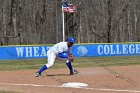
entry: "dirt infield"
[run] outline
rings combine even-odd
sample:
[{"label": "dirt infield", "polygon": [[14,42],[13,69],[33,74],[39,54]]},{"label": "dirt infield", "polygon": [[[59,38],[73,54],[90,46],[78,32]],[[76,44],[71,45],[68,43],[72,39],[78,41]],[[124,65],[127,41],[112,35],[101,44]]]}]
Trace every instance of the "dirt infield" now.
[{"label": "dirt infield", "polygon": [[[0,90],[12,91],[16,91],[22,93],[140,93],[140,65],[137,65],[133,66],[121,66],[109,67],[105,68],[103,67],[83,68],[77,68],[77,69],[80,73],[81,74],[71,76],[67,73],[69,73],[67,69],[68,68],[62,69],[49,69],[43,73],[41,77],[38,78],[34,77],[34,74],[36,70],[31,70],[11,71],[0,71]],[[88,86],[86,87],[77,87],[75,88],[65,87],[61,85],[65,83],[69,83],[71,82],[78,82],[88,84]],[[117,79],[115,75],[117,72],[119,75],[119,77]]]}]

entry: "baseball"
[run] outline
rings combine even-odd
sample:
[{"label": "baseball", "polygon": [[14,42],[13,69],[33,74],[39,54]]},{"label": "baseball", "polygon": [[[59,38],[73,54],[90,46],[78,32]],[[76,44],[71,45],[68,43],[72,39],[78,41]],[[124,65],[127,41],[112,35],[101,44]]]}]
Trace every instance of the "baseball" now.
[{"label": "baseball", "polygon": [[116,74],[117,79],[119,76],[119,74]]}]

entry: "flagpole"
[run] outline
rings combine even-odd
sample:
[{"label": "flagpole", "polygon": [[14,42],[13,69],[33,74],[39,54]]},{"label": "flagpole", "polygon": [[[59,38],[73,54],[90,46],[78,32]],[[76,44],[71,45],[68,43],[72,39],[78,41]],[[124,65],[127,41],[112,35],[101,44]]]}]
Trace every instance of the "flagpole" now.
[{"label": "flagpole", "polygon": [[[63,3],[62,5],[62,24],[63,36],[63,43],[65,40],[65,30],[64,25],[65,27],[64,22],[64,16],[63,7]],[[62,4],[63,2],[65,0],[62,0]]]}]

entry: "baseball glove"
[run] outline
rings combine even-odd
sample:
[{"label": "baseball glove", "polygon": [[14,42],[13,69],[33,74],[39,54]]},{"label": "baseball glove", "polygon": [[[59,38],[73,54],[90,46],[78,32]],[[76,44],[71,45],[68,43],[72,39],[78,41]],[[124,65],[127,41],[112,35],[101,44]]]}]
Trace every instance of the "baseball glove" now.
[{"label": "baseball glove", "polygon": [[68,60],[72,62],[73,60],[74,62],[74,57],[71,53],[70,55],[69,53]]}]

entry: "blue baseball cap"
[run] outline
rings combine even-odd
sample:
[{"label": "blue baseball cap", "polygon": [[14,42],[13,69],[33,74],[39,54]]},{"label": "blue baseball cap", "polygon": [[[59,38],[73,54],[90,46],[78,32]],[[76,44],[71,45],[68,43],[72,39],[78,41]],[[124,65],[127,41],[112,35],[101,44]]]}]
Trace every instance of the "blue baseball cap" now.
[{"label": "blue baseball cap", "polygon": [[73,43],[75,42],[75,39],[73,37],[69,37],[67,41]]}]

